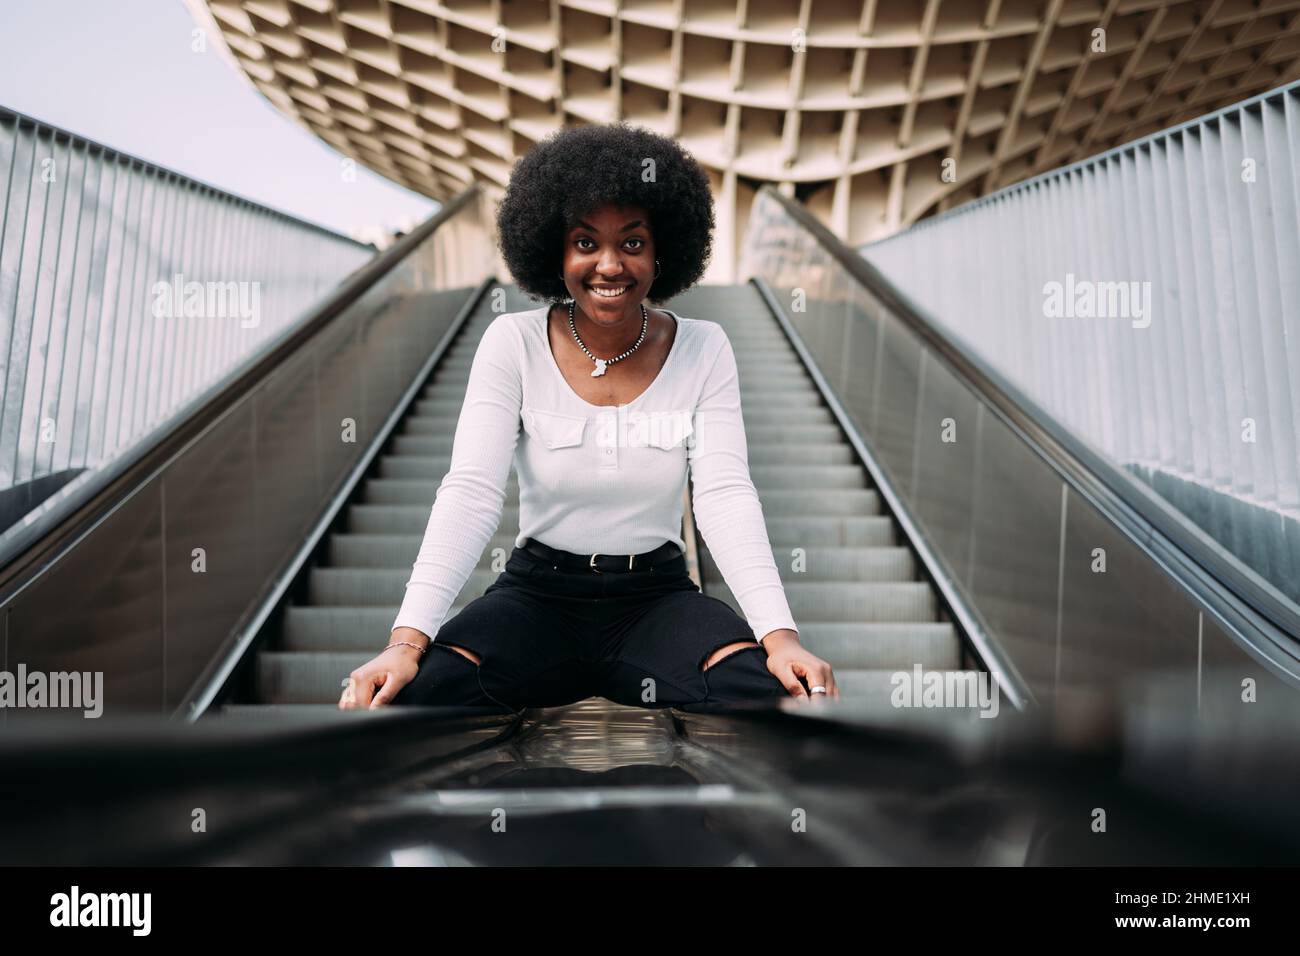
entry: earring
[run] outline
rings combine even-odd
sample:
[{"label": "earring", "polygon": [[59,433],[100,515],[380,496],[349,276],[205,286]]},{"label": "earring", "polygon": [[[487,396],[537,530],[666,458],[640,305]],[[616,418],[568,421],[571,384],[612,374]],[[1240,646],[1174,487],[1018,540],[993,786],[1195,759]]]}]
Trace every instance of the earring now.
[{"label": "earring", "polygon": [[655,273],[654,278],[658,278],[661,272],[660,263],[658,259],[656,259],[655,262],[656,269]]}]

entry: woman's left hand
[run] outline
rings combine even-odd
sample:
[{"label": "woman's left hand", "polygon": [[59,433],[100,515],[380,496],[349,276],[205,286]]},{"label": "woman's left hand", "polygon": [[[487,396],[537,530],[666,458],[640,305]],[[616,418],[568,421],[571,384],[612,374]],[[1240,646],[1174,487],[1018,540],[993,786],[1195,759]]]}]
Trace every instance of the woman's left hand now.
[{"label": "woman's left hand", "polygon": [[[767,633],[762,642],[767,652],[767,664],[769,671],[779,679],[791,695],[797,698],[809,698],[809,689],[820,686],[825,688],[826,695],[819,693],[813,696],[839,699],[840,694],[830,665],[801,646],[796,632],[788,628]],[[801,683],[800,677],[807,681],[808,689]]]}]

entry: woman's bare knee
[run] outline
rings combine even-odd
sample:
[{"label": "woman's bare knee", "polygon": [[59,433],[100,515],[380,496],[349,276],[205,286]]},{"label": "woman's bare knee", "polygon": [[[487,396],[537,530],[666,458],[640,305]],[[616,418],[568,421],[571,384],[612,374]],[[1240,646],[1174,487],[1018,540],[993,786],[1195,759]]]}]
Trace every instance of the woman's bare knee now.
[{"label": "woman's bare knee", "polygon": [[477,665],[481,664],[481,658],[473,652],[459,646],[452,644],[448,644],[444,643],[442,646],[446,647],[458,653],[467,658]]},{"label": "woman's bare knee", "polygon": [[707,670],[719,661],[731,655],[754,645],[754,641],[743,641],[725,645],[712,652],[706,659],[701,670]]}]

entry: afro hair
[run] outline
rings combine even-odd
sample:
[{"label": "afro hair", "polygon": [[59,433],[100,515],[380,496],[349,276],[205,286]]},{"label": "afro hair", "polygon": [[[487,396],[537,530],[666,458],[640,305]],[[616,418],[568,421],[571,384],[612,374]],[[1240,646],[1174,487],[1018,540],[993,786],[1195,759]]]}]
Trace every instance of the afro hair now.
[{"label": "afro hair", "polygon": [[565,234],[579,219],[605,204],[641,207],[647,211],[660,271],[647,298],[654,303],[666,302],[698,282],[709,263],[714,225],[713,199],[708,177],[701,165],[673,140],[646,129],[620,122],[563,128],[540,142],[518,161],[497,211],[496,222],[499,246],[505,263],[519,288],[528,296],[554,304],[568,300],[569,293],[561,277]]}]

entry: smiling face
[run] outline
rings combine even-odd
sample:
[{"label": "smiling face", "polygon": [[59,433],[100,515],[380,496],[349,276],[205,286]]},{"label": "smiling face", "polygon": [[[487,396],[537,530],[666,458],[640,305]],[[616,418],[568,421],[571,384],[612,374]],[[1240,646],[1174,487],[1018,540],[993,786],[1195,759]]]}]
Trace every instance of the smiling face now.
[{"label": "smiling face", "polygon": [[650,290],[654,277],[655,248],[648,215],[641,206],[621,207],[607,204],[584,216],[566,233],[563,266],[566,287],[583,314],[598,325],[613,325],[631,317],[640,322],[640,305]]}]

